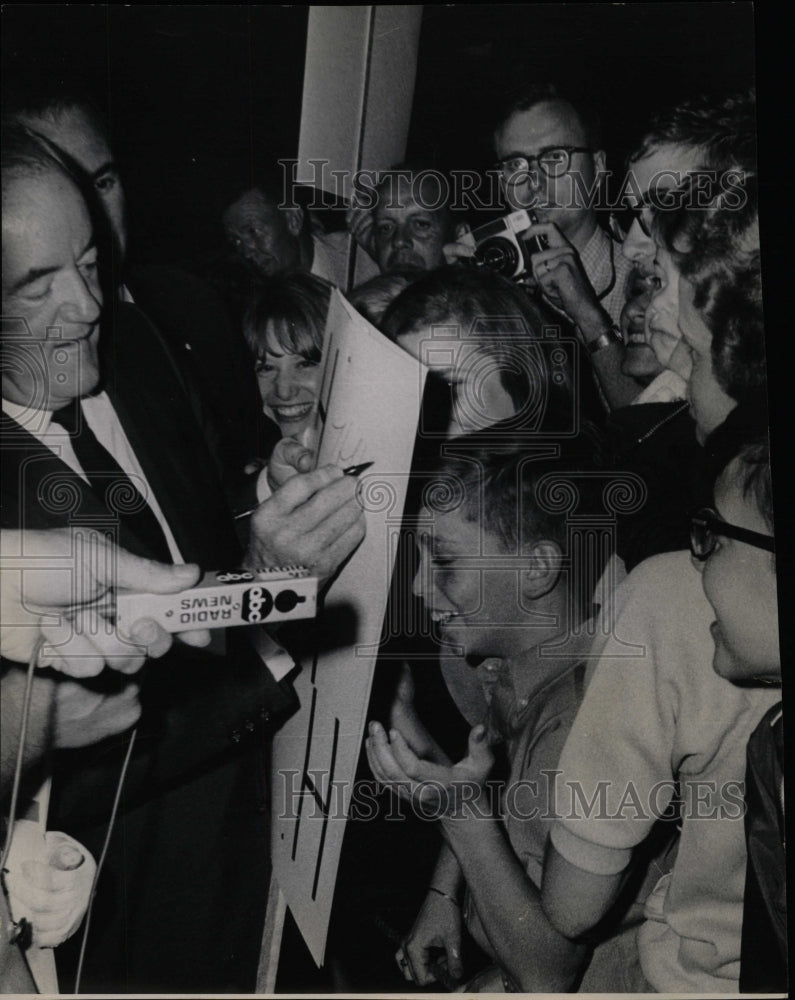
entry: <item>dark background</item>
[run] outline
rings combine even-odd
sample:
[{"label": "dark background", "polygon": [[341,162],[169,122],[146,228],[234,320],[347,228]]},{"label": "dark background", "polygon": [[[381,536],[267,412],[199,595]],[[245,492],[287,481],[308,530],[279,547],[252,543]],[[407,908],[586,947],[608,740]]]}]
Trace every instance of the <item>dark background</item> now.
[{"label": "dark background", "polygon": [[[133,252],[146,259],[195,267],[219,237],[217,225],[222,208],[264,165],[297,153],[308,7],[189,5],[180,6],[10,5],[3,8],[3,81],[43,76],[86,86],[108,119],[130,206]],[[754,72],[753,15],[751,3],[662,3],[618,5],[569,4],[425,6],[408,156],[438,167],[483,168],[493,159],[490,143],[495,107],[506,90],[524,79],[551,79],[584,90],[602,110],[608,158],[617,169],[652,111],[698,91],[726,92],[752,84]]]}]

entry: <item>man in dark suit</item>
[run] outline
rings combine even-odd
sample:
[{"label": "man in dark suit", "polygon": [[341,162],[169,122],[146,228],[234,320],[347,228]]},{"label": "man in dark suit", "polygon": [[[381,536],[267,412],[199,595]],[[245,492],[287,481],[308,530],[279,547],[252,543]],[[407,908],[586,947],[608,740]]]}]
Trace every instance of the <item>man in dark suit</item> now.
[{"label": "man in dark suit", "polygon": [[251,356],[226,304],[211,287],[180,267],[142,262],[130,248],[127,204],[119,167],[112,148],[107,124],[86,93],[69,90],[45,80],[41,82],[21,81],[17,89],[12,85],[4,96],[4,117],[17,121],[54,144],[84,172],[108,228],[114,281],[123,300],[138,305],[157,328],[173,355],[199,409],[212,417],[214,459],[221,461],[227,473],[242,470],[251,459],[267,458],[279,437],[278,428],[264,416]]},{"label": "man in dark suit", "polygon": [[[3,148],[3,412],[1,445],[4,461],[2,527],[47,528],[86,524],[107,532],[129,552],[170,562],[192,560],[206,569],[291,562],[311,564],[317,576],[329,576],[363,537],[363,516],[355,499],[355,482],[331,467],[295,477],[253,513],[246,552],[237,538],[222,485],[177,370],[157,331],[134,306],[118,303],[103,314],[94,226],[80,181],[27,136],[5,132]],[[268,876],[264,736],[292,708],[292,691],[274,680],[236,630],[223,657],[179,646],[134,678],[105,670],[91,686],[110,695],[132,683],[141,684],[142,716],[132,748],[120,812],[100,882],[81,988],[91,992],[248,992],[254,987]],[[99,858],[122,761],[131,744],[125,735],[89,747],[62,751],[54,764],[51,814],[57,827],[71,833]],[[68,990],[75,966],[61,961],[62,987]]]}]

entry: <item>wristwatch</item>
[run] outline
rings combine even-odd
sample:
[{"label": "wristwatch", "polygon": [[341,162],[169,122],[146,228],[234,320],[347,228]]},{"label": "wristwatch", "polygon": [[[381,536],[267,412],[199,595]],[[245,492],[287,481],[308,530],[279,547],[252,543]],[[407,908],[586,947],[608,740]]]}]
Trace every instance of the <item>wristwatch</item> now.
[{"label": "wristwatch", "polygon": [[587,342],[586,346],[588,351],[591,355],[595,354],[614,343],[621,343],[623,340],[619,327],[614,323],[609,329],[603,332],[595,339]]}]

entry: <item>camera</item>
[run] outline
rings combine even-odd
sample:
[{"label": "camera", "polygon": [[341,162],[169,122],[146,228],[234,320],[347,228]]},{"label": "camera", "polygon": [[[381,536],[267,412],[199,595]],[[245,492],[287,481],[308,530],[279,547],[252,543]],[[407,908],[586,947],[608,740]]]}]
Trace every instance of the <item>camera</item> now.
[{"label": "camera", "polygon": [[518,238],[518,234],[523,232],[538,221],[533,213],[529,213],[525,210],[517,210],[506,216],[478,228],[464,235],[460,241],[474,248],[475,252],[472,262],[474,266],[487,267],[508,278],[516,280],[522,277],[530,268],[530,259],[533,254],[547,248],[548,240],[543,236],[535,236],[525,241]]}]

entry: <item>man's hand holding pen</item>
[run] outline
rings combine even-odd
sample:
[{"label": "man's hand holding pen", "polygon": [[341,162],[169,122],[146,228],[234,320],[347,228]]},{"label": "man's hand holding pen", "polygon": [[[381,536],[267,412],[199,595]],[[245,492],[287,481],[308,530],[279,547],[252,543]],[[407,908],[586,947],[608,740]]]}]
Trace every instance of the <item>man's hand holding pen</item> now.
[{"label": "man's hand holding pen", "polygon": [[249,546],[244,565],[248,569],[289,564],[303,565],[321,581],[330,578],[341,564],[361,542],[365,534],[365,521],[363,512],[356,495],[357,485],[356,475],[331,464],[310,472],[300,472],[291,477],[272,495],[251,512]]}]

